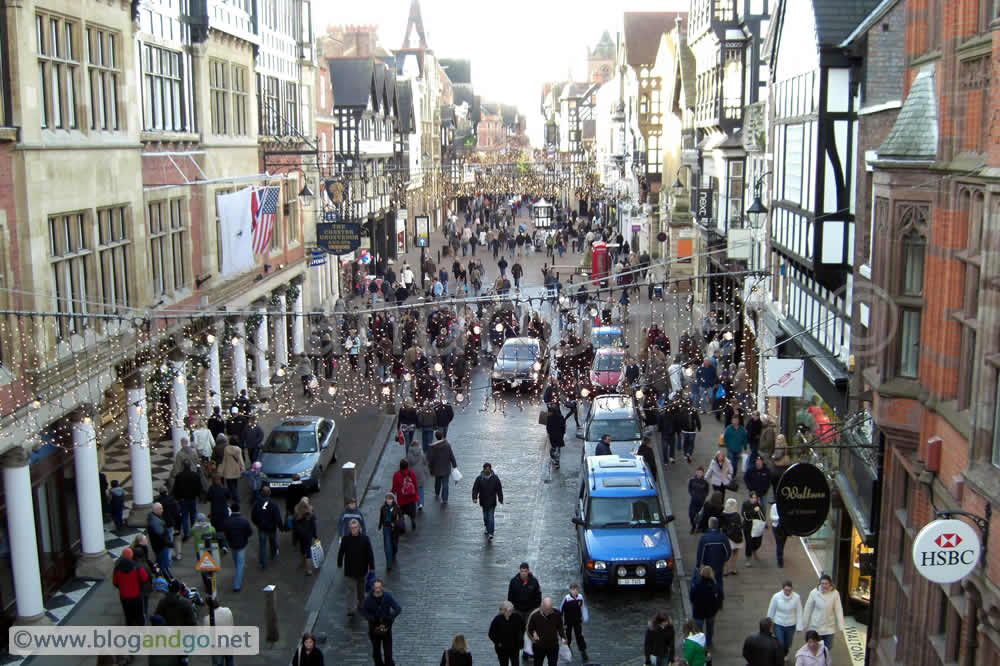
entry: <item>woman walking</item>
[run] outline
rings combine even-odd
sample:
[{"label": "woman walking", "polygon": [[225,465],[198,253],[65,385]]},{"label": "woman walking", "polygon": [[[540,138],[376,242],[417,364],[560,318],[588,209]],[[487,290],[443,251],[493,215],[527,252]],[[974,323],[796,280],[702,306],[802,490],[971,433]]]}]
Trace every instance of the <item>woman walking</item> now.
[{"label": "woman walking", "polygon": [[710,647],[714,631],[714,621],[723,601],[723,595],[715,579],[714,570],[709,566],[703,566],[693,578],[689,595],[692,606],[692,615],[699,630],[705,629],[705,647]]},{"label": "woman walking", "polygon": [[415,404],[411,397],[405,397],[398,413],[399,427],[403,435],[405,447],[408,449],[413,440],[414,435],[417,425],[417,412]]},{"label": "woman walking", "polygon": [[453,639],[450,648],[443,653],[440,664],[443,666],[472,666],[472,658],[463,634],[457,634]]},{"label": "woman walking", "polygon": [[731,462],[726,454],[725,449],[719,449],[710,464],[706,473],[705,478],[713,489],[725,496],[725,492],[733,479],[733,467]]},{"label": "woman walking", "polygon": [[419,498],[417,480],[414,472],[409,469],[408,458],[402,458],[399,463],[399,470],[394,473],[392,483],[392,492],[396,495],[399,508],[403,514],[410,517],[412,529],[416,531],[416,510]]},{"label": "woman walking", "polygon": [[725,503],[723,512],[720,518],[720,530],[729,538],[733,556],[726,563],[724,569],[724,576],[736,575],[735,563],[738,559],[739,548],[743,541],[743,532],[742,521],[736,498],[728,498]]},{"label": "woman walking", "polygon": [[820,636],[828,651],[832,649],[833,638],[834,634],[843,630],[844,626],[844,618],[840,596],[834,587],[830,576],[825,574],[820,577],[819,586],[811,591],[807,599],[804,611],[804,625],[807,630],[815,630]]},{"label": "woman walking", "polygon": [[645,664],[651,664],[655,666],[665,666],[674,663],[674,649],[675,633],[668,614],[659,611],[648,624],[644,642]]},{"label": "woman walking", "polygon": [[698,626],[697,621],[689,619],[685,622],[684,629],[684,639],[682,647],[683,658],[688,662],[689,666],[705,666],[707,661],[708,654],[707,649],[706,636]]},{"label": "woman walking", "polygon": [[292,666],[324,666],[324,661],[323,654],[316,645],[314,637],[311,633],[307,633],[302,636],[301,644],[292,659]]},{"label": "woman walking", "polygon": [[302,497],[298,502],[295,508],[292,521],[293,543],[297,544],[304,561],[305,576],[313,576],[313,565],[311,551],[313,542],[317,537],[317,529],[315,516],[310,501],[308,497]]},{"label": "woman walking", "polygon": [[774,636],[782,644],[786,657],[793,643],[795,633],[803,629],[803,609],[800,596],[795,592],[791,581],[785,581],[781,590],[772,596],[767,612],[767,617],[771,618],[774,624]]},{"label": "woman walking", "polygon": [[407,462],[410,470],[416,478],[418,496],[416,509],[422,512],[424,503],[424,485],[429,472],[427,461],[420,443],[412,443],[408,446],[407,453]]},{"label": "woman walking", "polygon": [[824,643],[820,635],[815,630],[808,630],[805,635],[806,643],[797,652],[795,656],[795,666],[830,666],[832,663],[828,648]]},{"label": "woman walking", "polygon": [[394,493],[390,492],[385,494],[385,501],[379,513],[378,529],[382,530],[387,572],[391,571],[398,551],[399,533],[396,526],[402,519],[402,513],[396,503],[396,497]]},{"label": "woman walking", "polygon": [[752,567],[752,560],[758,559],[757,552],[761,545],[763,536],[766,526],[766,518],[758,496],[755,491],[750,491],[749,497],[743,504],[741,508],[741,516],[743,523],[743,534],[746,545],[746,567]]}]

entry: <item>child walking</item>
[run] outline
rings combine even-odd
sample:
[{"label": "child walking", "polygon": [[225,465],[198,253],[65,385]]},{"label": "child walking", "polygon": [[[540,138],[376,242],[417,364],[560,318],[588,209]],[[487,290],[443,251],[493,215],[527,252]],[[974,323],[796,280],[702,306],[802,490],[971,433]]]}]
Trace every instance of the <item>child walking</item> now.
[{"label": "child walking", "polygon": [[589,621],[589,613],[579,587],[578,583],[572,583],[569,588],[569,592],[564,598],[559,609],[562,616],[567,638],[567,644],[571,646],[575,634],[578,648],[584,663],[589,661],[586,648],[586,642],[582,632],[582,623]]}]

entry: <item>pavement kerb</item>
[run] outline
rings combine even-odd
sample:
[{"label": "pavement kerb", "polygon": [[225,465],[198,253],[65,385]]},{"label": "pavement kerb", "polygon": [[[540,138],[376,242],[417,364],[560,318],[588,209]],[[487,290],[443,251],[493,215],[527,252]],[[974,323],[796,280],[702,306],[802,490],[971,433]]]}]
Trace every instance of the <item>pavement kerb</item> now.
[{"label": "pavement kerb", "polygon": [[[358,506],[362,506],[386,447],[390,441],[395,441],[394,434],[396,430],[397,415],[381,419],[381,424],[374,440],[375,444],[360,469],[358,479],[359,496]],[[334,583],[337,567],[324,566],[320,568],[319,575],[304,607],[309,611],[302,633],[312,632],[318,619],[322,604]],[[328,563],[338,542],[335,536],[325,548],[325,557]]]},{"label": "pavement kerb", "polygon": [[[680,543],[676,528],[676,520],[666,525],[671,544],[675,566],[674,582],[675,590],[674,594],[680,598],[685,618],[693,617],[689,596],[686,592],[687,588],[685,568],[680,550]],[[674,515],[667,485],[664,464],[661,447],[654,441],[655,437],[650,437],[650,445],[654,453],[654,457],[657,467],[656,483],[665,515]]]}]

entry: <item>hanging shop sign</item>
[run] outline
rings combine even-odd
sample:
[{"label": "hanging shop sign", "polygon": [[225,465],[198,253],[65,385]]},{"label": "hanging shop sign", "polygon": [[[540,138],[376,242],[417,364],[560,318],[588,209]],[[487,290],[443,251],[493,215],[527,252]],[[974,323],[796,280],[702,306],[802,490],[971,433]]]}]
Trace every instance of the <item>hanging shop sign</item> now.
[{"label": "hanging shop sign", "polygon": [[826,520],[829,512],[831,500],[831,488],[822,470],[809,463],[795,463],[782,474],[776,489],[776,501],[782,527],[790,534],[796,536],[808,536],[820,529]]},{"label": "hanging shop sign", "polygon": [[309,266],[312,267],[316,267],[325,266],[327,259],[327,253],[323,250],[311,250]]},{"label": "hanging shop sign", "polygon": [[713,207],[712,188],[705,189],[695,189],[696,200],[695,213],[697,218],[704,220],[711,219],[713,212]]},{"label": "hanging shop sign", "polygon": [[415,216],[415,222],[416,236],[415,243],[416,247],[429,247],[430,231],[429,216]]},{"label": "hanging shop sign", "polygon": [[361,244],[361,232],[360,225],[356,223],[334,222],[317,223],[316,231],[317,245],[328,253],[337,254],[345,254],[355,251]]},{"label": "hanging shop sign", "polygon": [[765,391],[769,397],[788,397],[799,398],[803,397],[805,374],[805,361],[801,359],[791,359],[767,358],[765,368]]},{"label": "hanging shop sign", "polygon": [[926,579],[938,583],[952,583],[962,580],[974,570],[979,562],[981,553],[981,543],[976,528],[959,519],[941,519],[933,521],[922,528],[915,538],[912,547],[913,562],[917,572]]}]

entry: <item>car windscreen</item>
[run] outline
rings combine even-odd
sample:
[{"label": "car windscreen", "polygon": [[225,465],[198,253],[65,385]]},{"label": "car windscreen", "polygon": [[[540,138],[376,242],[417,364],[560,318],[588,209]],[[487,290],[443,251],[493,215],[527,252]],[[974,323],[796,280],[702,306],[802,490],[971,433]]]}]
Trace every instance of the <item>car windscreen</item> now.
[{"label": "car windscreen", "polygon": [[597,356],[594,369],[597,371],[620,371],[623,363],[623,357],[616,354],[606,354]]},{"label": "car windscreen", "polygon": [[617,497],[611,498],[591,497],[587,521],[588,527],[596,528],[607,527],[643,526],[663,524],[658,502],[656,496],[646,496],[642,497]]},{"label": "car windscreen", "polygon": [[641,438],[641,430],[640,425],[636,419],[618,419],[616,420],[595,420],[591,423],[587,439],[593,441],[599,440],[605,434],[610,435],[612,441],[637,440]]},{"label": "car windscreen", "polygon": [[624,341],[620,333],[601,333],[592,335],[592,341],[595,347],[599,348],[608,347],[624,347]]},{"label": "car windscreen", "polygon": [[501,350],[499,357],[500,360],[516,361],[528,361],[535,360],[538,356],[538,351],[533,345],[505,345]]},{"label": "car windscreen", "polygon": [[314,429],[295,431],[272,431],[261,450],[265,453],[308,453],[317,451],[317,442]]}]

